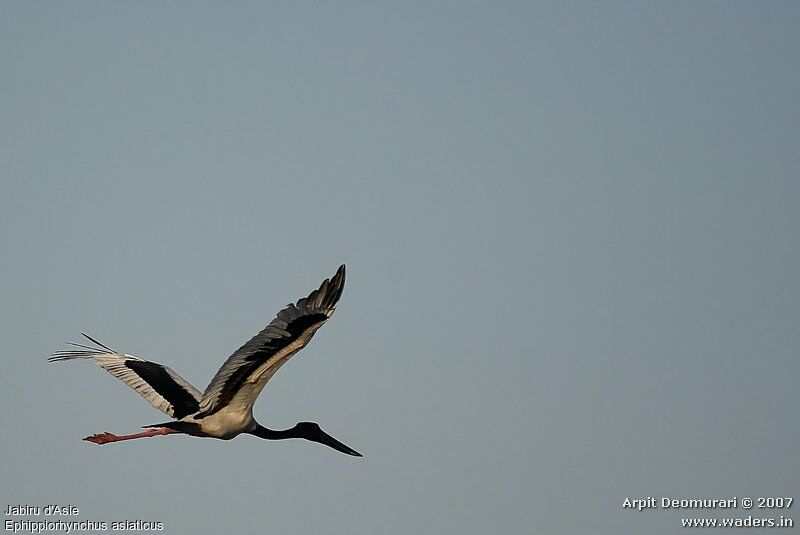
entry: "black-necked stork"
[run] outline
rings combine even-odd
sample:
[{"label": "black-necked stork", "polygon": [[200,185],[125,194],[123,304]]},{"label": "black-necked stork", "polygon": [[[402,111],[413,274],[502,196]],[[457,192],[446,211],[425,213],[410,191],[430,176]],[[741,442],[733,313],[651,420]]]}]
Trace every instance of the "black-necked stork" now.
[{"label": "black-necked stork", "polygon": [[90,359],[136,391],[154,407],[171,417],[176,421],[146,426],[147,431],[130,435],[96,434],[83,439],[98,444],[177,433],[228,440],[242,433],[273,440],[292,438],[300,438],[324,444],[348,455],[357,456],[362,455],[322,431],[317,423],[302,422],[287,430],[270,430],[257,423],[252,413],[254,403],[267,382],[286,361],[303,348],[333,313],[344,288],[345,268],[343,264],[331,279],[325,279],[317,290],[280,311],[271,323],[227,359],[202,394],[169,367],[115,351],[82,332],[96,347],[79,344],[70,344],[81,349],[56,352],[48,359],[52,362],[76,359]]}]

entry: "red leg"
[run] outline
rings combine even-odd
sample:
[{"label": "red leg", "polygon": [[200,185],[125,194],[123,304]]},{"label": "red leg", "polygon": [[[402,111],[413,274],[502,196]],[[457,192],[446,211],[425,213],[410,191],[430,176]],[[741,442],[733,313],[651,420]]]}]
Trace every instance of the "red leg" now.
[{"label": "red leg", "polygon": [[92,435],[83,439],[84,440],[100,445],[108,443],[147,437],[151,437],[176,433],[177,431],[167,428],[153,428],[140,433],[129,435],[123,435],[119,436],[106,432]]}]

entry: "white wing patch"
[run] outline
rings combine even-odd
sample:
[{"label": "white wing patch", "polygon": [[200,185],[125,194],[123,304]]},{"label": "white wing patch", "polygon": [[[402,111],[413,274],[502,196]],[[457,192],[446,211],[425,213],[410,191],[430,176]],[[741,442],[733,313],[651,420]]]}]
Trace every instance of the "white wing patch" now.
[{"label": "white wing patch", "polygon": [[132,388],[155,408],[171,417],[181,417],[182,415],[176,416],[176,407],[135,371],[127,366],[126,362],[133,361],[146,365],[152,369],[158,368],[168,376],[174,383],[171,387],[177,389],[182,389],[184,393],[176,392],[182,397],[189,395],[198,404],[202,394],[183,378],[168,367],[147,361],[131,355],[115,353],[106,351],[88,349],[86,350],[77,350],[61,351],[54,354],[49,360],[53,362],[77,359],[91,359],[99,366]]}]

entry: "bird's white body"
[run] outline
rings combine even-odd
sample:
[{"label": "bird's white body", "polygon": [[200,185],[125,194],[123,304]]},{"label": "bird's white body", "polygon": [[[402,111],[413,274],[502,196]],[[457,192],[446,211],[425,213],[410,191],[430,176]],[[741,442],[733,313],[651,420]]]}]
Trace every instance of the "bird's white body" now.
[{"label": "bird's white body", "polygon": [[244,411],[229,405],[219,411],[209,416],[199,419],[195,419],[194,415],[190,415],[178,421],[199,425],[203,436],[227,440],[231,439],[242,433],[253,431],[256,426],[256,422],[253,416],[252,407]]}]

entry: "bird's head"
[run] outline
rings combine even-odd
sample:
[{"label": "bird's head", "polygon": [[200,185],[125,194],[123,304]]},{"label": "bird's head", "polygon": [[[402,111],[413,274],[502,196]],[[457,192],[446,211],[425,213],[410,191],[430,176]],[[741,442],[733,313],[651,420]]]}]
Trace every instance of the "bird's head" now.
[{"label": "bird's head", "polygon": [[323,431],[317,423],[311,422],[300,422],[294,426],[293,430],[297,437],[323,444],[343,453],[354,456],[361,457],[363,455],[345,445]]}]

